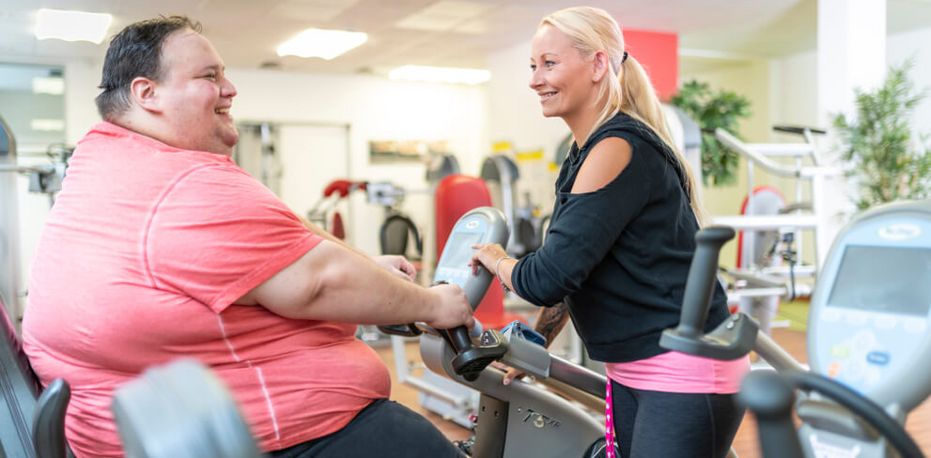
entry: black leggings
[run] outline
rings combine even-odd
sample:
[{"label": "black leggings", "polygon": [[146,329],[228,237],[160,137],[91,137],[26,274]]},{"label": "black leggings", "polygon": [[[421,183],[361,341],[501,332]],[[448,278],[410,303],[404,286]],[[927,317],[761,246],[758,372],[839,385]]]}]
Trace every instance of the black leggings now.
[{"label": "black leggings", "polygon": [[378,399],[364,409],[344,428],[332,434],[271,453],[273,458],[342,458],[375,456],[389,458],[458,458],[464,456],[441,432],[422,416],[395,402],[384,399]]},{"label": "black leggings", "polygon": [[703,394],[671,393],[632,389],[612,381],[612,395],[615,432],[622,458],[660,457],[669,458],[722,458],[726,456],[745,411],[736,405],[735,394]]}]

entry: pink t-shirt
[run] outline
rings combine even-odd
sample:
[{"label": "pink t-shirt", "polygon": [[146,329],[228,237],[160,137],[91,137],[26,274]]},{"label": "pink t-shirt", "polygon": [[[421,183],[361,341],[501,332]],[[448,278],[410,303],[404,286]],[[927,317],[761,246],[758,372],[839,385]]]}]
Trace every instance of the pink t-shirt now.
[{"label": "pink t-shirt", "polygon": [[647,359],[623,363],[605,363],[606,374],[609,378],[622,385],[635,389],[676,393],[700,393],[731,394],[739,392],[741,381],[749,370],[749,360],[746,356],[729,362],[694,356],[674,351],[670,351]]},{"label": "pink t-shirt", "polygon": [[375,352],[354,337],[354,324],[287,319],[258,306],[238,306],[231,303],[306,253],[320,242],[280,200],[226,157],[205,152],[181,150],[109,123],[100,123],[78,144],[60,194],[40,238],[29,281],[29,301],[23,325],[26,352],[44,384],[63,376],[73,388],[66,423],[66,437],[78,456],[120,456],[122,451],[109,406],[114,389],[139,375],[145,368],[181,357],[195,357],[209,366],[228,385],[264,450],[279,449],[331,433],[343,427],[373,399],[389,397],[390,381],[387,370]]}]

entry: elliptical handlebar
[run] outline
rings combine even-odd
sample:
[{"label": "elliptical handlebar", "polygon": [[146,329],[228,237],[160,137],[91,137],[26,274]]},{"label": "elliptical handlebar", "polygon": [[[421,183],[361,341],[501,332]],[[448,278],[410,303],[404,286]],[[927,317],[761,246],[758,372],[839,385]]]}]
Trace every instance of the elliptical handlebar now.
[{"label": "elliptical handlebar", "polygon": [[680,321],[677,328],[664,330],[660,340],[660,347],[689,354],[723,360],[733,360],[746,354],[751,350],[756,338],[758,327],[753,321],[738,313],[729,318],[710,334],[704,335],[704,329],[713,296],[720,250],[724,244],[735,236],[733,228],[725,226],[711,226],[696,233],[696,249],[690,267],[684,294]]},{"label": "elliptical handlebar", "polygon": [[795,398],[794,392],[788,381],[774,372],[768,371],[756,371],[750,373],[742,382],[738,400],[754,414],[758,423],[758,432],[762,454],[767,458],[795,458],[804,456],[802,452],[801,444],[792,419],[792,411]]},{"label": "elliptical handlebar", "polygon": [[739,400],[752,411],[758,420],[760,441],[763,454],[766,458],[784,458],[803,456],[801,445],[792,420],[792,409],[795,397],[793,390],[814,391],[832,400],[864,420],[880,434],[887,439],[889,444],[903,457],[921,458],[925,456],[919,447],[900,424],[892,418],[876,403],[837,381],[816,373],[801,371],[791,371],[782,375],[767,371],[757,371],[748,375],[742,384]]},{"label": "elliptical handlebar", "polygon": [[799,390],[816,392],[843,406],[875,428],[878,432],[888,440],[890,445],[898,451],[903,457],[918,458],[923,458],[924,455],[920,448],[908,434],[902,425],[888,415],[882,407],[869,398],[865,397],[842,383],[817,373],[809,372],[791,372],[785,375],[793,386]]},{"label": "elliptical handlebar", "polygon": [[452,365],[456,374],[460,375],[468,381],[475,381],[482,371],[492,362],[501,358],[508,350],[498,341],[494,340],[489,343],[476,346],[472,341],[471,336],[477,332],[482,335],[482,326],[477,320],[476,325],[472,332],[464,326],[447,329],[437,329],[418,323],[391,325],[381,325],[377,328],[385,334],[406,337],[417,337],[426,332],[440,337],[448,343],[456,355],[452,361]]},{"label": "elliptical handlebar", "polygon": [[714,290],[720,250],[724,244],[735,236],[735,232],[732,228],[725,226],[712,226],[695,233],[696,248],[689,272],[683,298],[682,316],[678,329],[680,335],[693,337],[702,335]]},{"label": "elliptical handlebar", "polygon": [[[437,330],[440,336],[449,343],[456,355],[451,362],[454,372],[468,381],[475,381],[484,369],[493,362],[499,359],[508,351],[496,338],[491,343],[477,345],[473,344],[469,329],[463,325],[454,328]],[[475,307],[483,298],[491,279],[491,275],[484,267],[480,267],[477,275],[478,281],[482,286],[476,289],[465,291],[469,301]]]}]

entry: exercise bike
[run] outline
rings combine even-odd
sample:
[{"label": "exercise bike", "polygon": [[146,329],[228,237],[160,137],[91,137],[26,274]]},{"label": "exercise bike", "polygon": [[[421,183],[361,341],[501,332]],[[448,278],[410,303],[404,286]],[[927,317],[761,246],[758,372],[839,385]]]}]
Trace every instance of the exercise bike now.
[{"label": "exercise bike", "polygon": [[[922,451],[903,428],[906,415],[931,394],[931,340],[927,331],[931,312],[931,201],[888,204],[861,214],[838,235],[824,263],[812,296],[809,321],[808,348],[811,371],[804,368],[757,328],[756,324],[742,313],[735,314],[707,336],[700,331],[706,318],[720,247],[735,235],[730,227],[711,227],[696,234],[698,247],[692,264],[679,327],[665,331],[659,345],[671,350],[715,359],[735,359],[754,350],[778,372],[756,371],[744,381],[740,398],[759,419],[762,449],[767,458],[811,456],[884,457],[888,456],[923,457]],[[793,404],[802,426],[796,431],[791,419]],[[795,391],[803,393],[795,400]]]},{"label": "exercise bike", "polygon": [[[580,403],[589,405],[598,413],[604,407],[606,377],[553,355],[544,348],[542,336],[519,324],[513,324],[500,331],[490,329],[482,332],[475,345],[465,327],[440,331],[418,323],[404,325],[379,327],[385,333],[408,336],[420,336],[421,357],[429,369],[463,385],[476,389],[481,393],[473,440],[463,446],[463,450],[475,457],[570,457],[595,456],[603,446],[604,427],[602,419],[580,407]],[[498,209],[483,207],[467,212],[454,226],[436,269],[434,281],[461,285],[473,307],[478,305],[493,278],[487,270],[480,269],[474,274],[469,264],[475,243],[508,243],[508,229],[504,216]],[[568,399],[534,383],[516,381],[507,386],[502,384],[504,372],[488,365],[495,360],[521,370],[573,400]]]}]

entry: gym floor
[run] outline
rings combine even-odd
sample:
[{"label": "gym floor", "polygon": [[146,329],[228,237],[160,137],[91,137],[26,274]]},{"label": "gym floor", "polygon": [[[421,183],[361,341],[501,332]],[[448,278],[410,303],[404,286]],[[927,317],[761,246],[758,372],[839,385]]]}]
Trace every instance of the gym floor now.
[{"label": "gym floor", "polygon": [[[464,439],[470,436],[470,431],[427,411],[420,407],[417,401],[417,392],[413,388],[397,383],[394,367],[390,346],[385,346],[376,350],[391,371],[393,385],[391,398],[409,407],[427,417],[448,437],[452,440]],[[926,401],[909,415],[906,428],[925,453],[931,455],[931,402]],[[732,446],[741,458],[753,458],[761,456],[758,448],[756,426],[752,416],[747,414]],[[807,362],[805,347],[805,334],[803,330],[792,329],[799,327],[793,325],[788,328],[774,330],[774,339],[801,362]],[[408,360],[420,360],[417,344],[412,342],[407,344]]]}]

